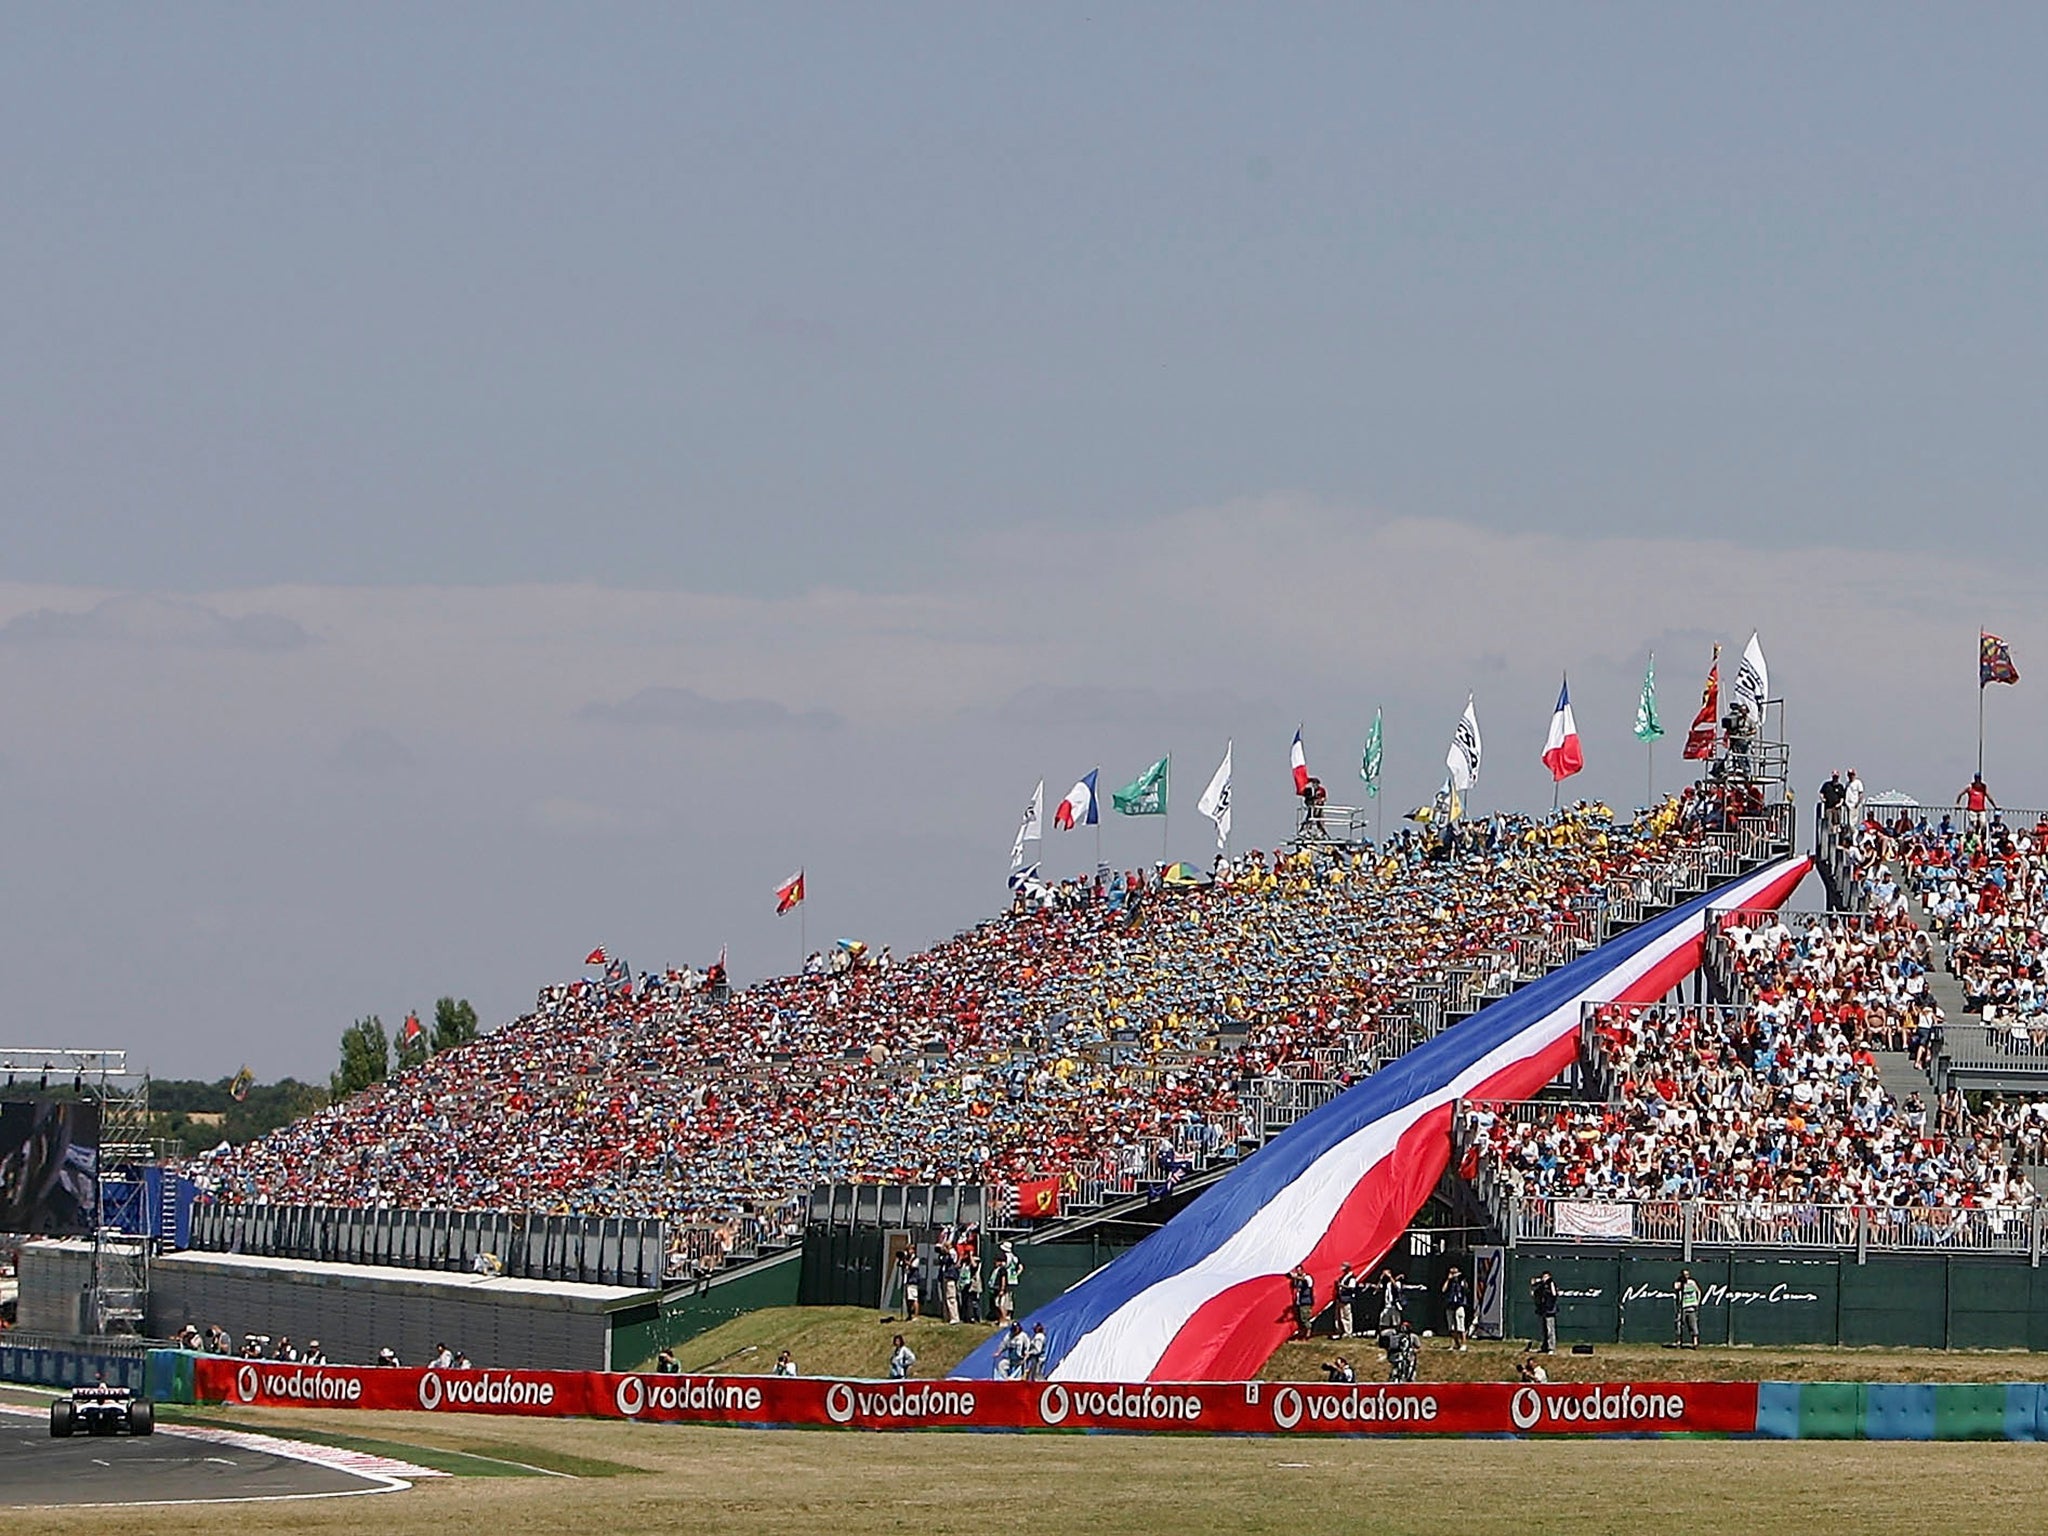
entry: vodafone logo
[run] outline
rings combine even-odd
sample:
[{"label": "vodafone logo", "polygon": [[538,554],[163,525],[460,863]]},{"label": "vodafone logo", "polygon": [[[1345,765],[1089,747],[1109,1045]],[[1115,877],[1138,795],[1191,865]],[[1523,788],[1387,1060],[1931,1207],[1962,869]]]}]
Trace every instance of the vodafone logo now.
[{"label": "vodafone logo", "polygon": [[825,1402],[827,1416],[833,1423],[844,1424],[851,1422],[855,1411],[855,1401],[853,1389],[844,1382],[834,1384],[827,1392]]},{"label": "vodafone logo", "polygon": [[628,1418],[637,1417],[645,1408],[645,1385],[638,1376],[628,1375],[620,1378],[615,1389],[615,1402],[618,1412]]},{"label": "vodafone logo", "polygon": [[1526,1430],[1534,1427],[1540,1421],[1542,1405],[1539,1395],[1533,1387],[1523,1387],[1516,1391],[1510,1401],[1510,1417],[1516,1428]]},{"label": "vodafone logo", "polygon": [[244,1402],[255,1402],[259,1394],[260,1380],[257,1368],[252,1365],[244,1365],[239,1369],[236,1379],[237,1396]]},{"label": "vodafone logo", "polygon": [[1275,1393],[1272,1402],[1272,1411],[1275,1422],[1281,1429],[1294,1429],[1302,1417],[1302,1396],[1296,1388],[1284,1387]]},{"label": "vodafone logo", "polygon": [[439,1410],[443,1399],[442,1382],[436,1373],[429,1371],[421,1377],[418,1387],[418,1398],[422,1408],[429,1411]]},{"label": "vodafone logo", "polygon": [[1070,1408],[1069,1395],[1064,1387],[1056,1384],[1047,1387],[1040,1399],[1039,1410],[1042,1421],[1048,1425],[1057,1425],[1067,1418]]}]

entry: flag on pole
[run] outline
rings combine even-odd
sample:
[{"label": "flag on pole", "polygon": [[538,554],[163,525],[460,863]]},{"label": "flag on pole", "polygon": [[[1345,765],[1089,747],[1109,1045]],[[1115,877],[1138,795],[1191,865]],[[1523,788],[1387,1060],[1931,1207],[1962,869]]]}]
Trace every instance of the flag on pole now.
[{"label": "flag on pole", "polygon": [[1582,747],[1569,699],[1567,678],[1564,682],[1551,720],[1545,748],[1540,759],[1551,772],[1554,782],[1560,781],[1581,771],[1584,765]]},{"label": "flag on pole", "polygon": [[1647,666],[1634,725],[1634,733],[1638,739],[1646,743],[1653,743],[1665,734],[1656,708],[1654,651]]},{"label": "flag on pole", "polygon": [[1360,777],[1364,782],[1367,796],[1375,799],[1379,792],[1382,756],[1382,711],[1376,706],[1375,715],[1363,751],[1360,768]]},{"label": "flag on pole", "polygon": [[609,960],[609,956],[605,947],[601,945],[592,950],[586,957],[585,966],[599,966],[607,964]]},{"label": "flag on pole", "polygon": [[239,1069],[230,1082],[229,1091],[231,1098],[236,1102],[245,1102],[254,1084],[254,1073],[245,1065]]},{"label": "flag on pole", "polygon": [[1734,685],[1733,696],[1735,704],[1746,713],[1755,727],[1762,728],[1764,708],[1769,691],[1768,669],[1757,635],[1754,631],[1743,653]]},{"label": "flag on pole", "polygon": [[1055,809],[1054,820],[1055,827],[1064,831],[1072,831],[1077,824],[1094,825],[1099,824],[1099,812],[1096,796],[1096,785],[1099,772],[1097,767],[1077,782]]},{"label": "flag on pole", "polygon": [[1113,808],[1117,813],[1134,816],[1166,814],[1168,804],[1168,785],[1170,757],[1163,757],[1142,773],[1130,784],[1112,793]]},{"label": "flag on pole", "polygon": [[1013,845],[1011,864],[1013,870],[1023,868],[1024,845],[1028,840],[1041,840],[1044,805],[1044,782],[1041,778],[1024,810]]},{"label": "flag on pole", "polygon": [[1307,767],[1301,729],[1298,727],[1290,751],[1290,761],[1295,792],[1298,796],[1306,789],[1310,775]]},{"label": "flag on pole", "polygon": [[1477,783],[1480,775],[1482,754],[1481,739],[1472,695],[1468,695],[1468,703],[1455,731],[1453,741],[1447,754],[1446,763],[1452,787],[1460,792],[1469,792]]},{"label": "flag on pole", "polygon": [[784,915],[805,900],[805,873],[800,869],[776,888],[776,916]]},{"label": "flag on pole", "polygon": [[2006,643],[1998,636],[1980,630],[1980,690],[1991,683],[2016,684],[2020,676]]},{"label": "flag on pole", "polygon": [[1039,879],[1039,865],[1035,862],[1027,866],[1019,864],[1011,870],[1008,877],[1008,885],[1011,890],[1016,890]]},{"label": "flag on pole", "polygon": [[1720,647],[1715,645],[1713,659],[1703,692],[1702,703],[1692,722],[1682,754],[1687,760],[1704,760],[1712,757],[1717,738],[1719,703],[1718,659]]},{"label": "flag on pole", "polygon": [[1219,849],[1226,848],[1231,828],[1231,799],[1232,743],[1227,743],[1225,756],[1196,805],[1198,812],[1216,824]]},{"label": "flag on pole", "polygon": [[409,1048],[419,1039],[424,1031],[416,1011],[410,1011],[406,1017],[399,1032],[399,1042],[402,1047]]}]

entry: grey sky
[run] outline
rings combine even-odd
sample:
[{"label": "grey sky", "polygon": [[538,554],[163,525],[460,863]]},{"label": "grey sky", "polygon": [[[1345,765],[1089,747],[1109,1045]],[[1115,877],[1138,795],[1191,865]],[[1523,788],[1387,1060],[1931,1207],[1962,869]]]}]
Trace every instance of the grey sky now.
[{"label": "grey sky", "polygon": [[[1994,695],[1994,789],[2038,804],[2042,448],[2044,17],[2030,8],[1394,9],[531,8],[15,8],[0,24],[0,356],[0,813],[10,834],[0,945],[12,982],[1,1034],[136,1044],[161,1072],[323,1071],[346,1019],[467,992],[495,1022],[603,940],[641,964],[706,959],[729,937],[742,975],[795,959],[766,895],[799,862],[812,869],[811,934],[921,942],[994,905],[1017,804],[1042,773],[1052,797],[1098,760],[1110,782],[1175,749],[1174,855],[1203,854],[1191,801],[1233,734],[1247,842],[1283,832],[1286,742],[1298,720],[1332,785],[1350,779],[1373,704],[1388,707],[1390,800],[1426,794],[1465,692],[1476,689],[1490,753],[1483,802],[1541,805],[1541,727],[1567,667],[1599,794],[1634,799],[1643,763],[1626,730],[1645,650],[1657,647],[1667,726],[1681,730],[1711,645],[1762,628],[1800,740],[1802,786],[1843,757],[1880,785],[1951,795],[1970,758],[1974,627],[2006,628],[2029,682]],[[1111,857],[1148,857],[1156,826],[1111,827]]]}]

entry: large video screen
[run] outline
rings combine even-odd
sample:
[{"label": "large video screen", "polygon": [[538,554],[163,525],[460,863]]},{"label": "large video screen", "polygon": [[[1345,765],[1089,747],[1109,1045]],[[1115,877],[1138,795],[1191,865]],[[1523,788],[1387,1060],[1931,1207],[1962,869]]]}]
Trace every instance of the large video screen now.
[{"label": "large video screen", "polygon": [[0,1232],[51,1235],[88,1235],[95,1226],[99,1107],[93,1103],[0,1101]]}]

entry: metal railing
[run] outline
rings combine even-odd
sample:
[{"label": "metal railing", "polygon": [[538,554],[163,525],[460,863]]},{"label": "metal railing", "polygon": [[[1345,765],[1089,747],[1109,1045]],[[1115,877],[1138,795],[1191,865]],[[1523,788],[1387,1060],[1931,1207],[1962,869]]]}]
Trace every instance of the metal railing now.
[{"label": "metal railing", "polygon": [[2043,1253],[2044,1217],[2040,1209],[1823,1205],[1796,1201],[1637,1201],[1504,1194],[1495,1189],[1495,1216],[1510,1247],[1525,1241],[1591,1243],[1634,1242],[1679,1247],[1689,1259],[1698,1248],[1775,1248],[1857,1253],[1919,1251],[2025,1255],[2037,1266]]}]

